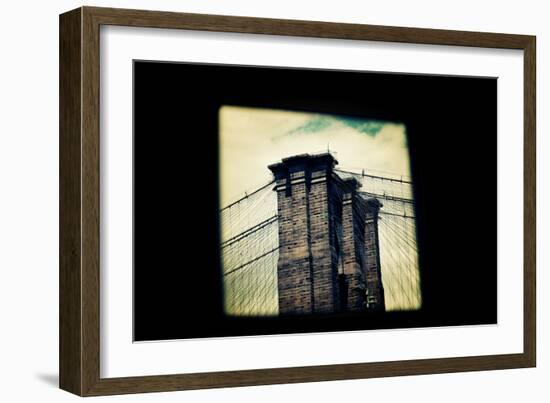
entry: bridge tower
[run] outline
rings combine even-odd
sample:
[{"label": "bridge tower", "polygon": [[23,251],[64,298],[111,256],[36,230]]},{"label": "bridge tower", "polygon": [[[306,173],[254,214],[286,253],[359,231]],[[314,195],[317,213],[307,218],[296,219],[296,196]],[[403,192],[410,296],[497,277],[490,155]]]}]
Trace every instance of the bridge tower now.
[{"label": "bridge tower", "polygon": [[315,155],[303,154],[290,157],[268,167],[275,175],[278,208],[279,240],[278,279],[279,315],[311,314],[346,312],[360,312],[368,310],[384,310],[384,296],[380,266],[378,234],[378,211],[381,205],[377,199],[364,199],[357,191],[360,185],[356,179],[342,179],[333,170],[338,161],[329,153]]}]

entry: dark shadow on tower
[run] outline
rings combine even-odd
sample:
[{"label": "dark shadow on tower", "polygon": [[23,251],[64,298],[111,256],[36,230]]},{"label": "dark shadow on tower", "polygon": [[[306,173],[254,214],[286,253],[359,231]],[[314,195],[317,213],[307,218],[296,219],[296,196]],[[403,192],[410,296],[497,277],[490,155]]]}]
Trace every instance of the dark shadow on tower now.
[{"label": "dark shadow on tower", "polygon": [[293,156],[269,166],[275,177],[278,206],[279,242],[278,277],[279,315],[316,314],[346,312],[385,311],[384,293],[380,268],[380,259],[378,233],[378,213],[382,205],[377,199],[365,199],[358,193],[359,183],[356,179],[342,179],[332,170],[338,162],[329,152],[315,155],[305,154]]}]

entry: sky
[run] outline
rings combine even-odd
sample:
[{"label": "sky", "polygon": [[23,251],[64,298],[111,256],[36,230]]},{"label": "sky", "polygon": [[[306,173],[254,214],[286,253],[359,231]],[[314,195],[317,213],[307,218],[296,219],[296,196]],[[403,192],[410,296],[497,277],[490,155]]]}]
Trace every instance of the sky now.
[{"label": "sky", "polygon": [[249,192],[265,184],[272,176],[267,166],[295,154],[324,152],[328,150],[336,156],[340,169],[366,169],[372,172],[387,173],[398,176],[410,177],[410,168],[405,126],[399,123],[375,121],[342,116],[233,106],[222,106],[220,110],[220,141],[221,207],[225,206]]},{"label": "sky", "polygon": [[[221,204],[222,208],[241,198],[271,181],[272,175],[267,166],[289,156],[306,153],[312,154],[330,151],[339,162],[337,168],[360,173],[363,169],[367,173],[388,177],[410,179],[410,167],[405,126],[400,123],[376,121],[345,116],[230,106],[223,106],[220,110],[220,154]],[[379,228],[382,276],[387,310],[417,309],[421,304],[417,253],[414,240],[416,233],[414,220],[403,218],[405,206],[384,202],[383,211],[397,213],[397,216],[384,216]],[[266,283],[262,276],[267,272],[272,273],[270,284],[276,281],[276,260],[265,263],[262,259],[257,265],[266,264],[273,269],[257,271],[250,265],[244,274],[246,281],[232,275],[236,285],[226,284],[226,303],[230,314],[261,314],[277,312],[277,296],[258,294],[257,289]],[[240,203],[237,213],[233,214],[234,206],[223,215],[229,222],[222,226],[223,239],[228,239],[276,213],[276,197],[269,187],[267,192],[260,192],[253,198],[247,198]],[[364,190],[380,194],[389,193],[396,196],[412,198],[411,187],[387,181],[380,185],[380,181],[369,179],[362,181]],[[251,241],[249,248],[230,250],[224,256],[224,264],[238,266],[242,260],[253,260],[259,246]],[[248,292],[243,293],[240,286],[255,284]],[[263,243],[268,243],[271,238],[264,234]],[[262,245],[261,248],[268,250],[274,245]],[[261,197],[261,202],[253,201]],[[245,217],[241,217],[241,207]],[[408,215],[413,215],[413,211],[408,211]],[[250,201],[251,207],[246,202]]]}]

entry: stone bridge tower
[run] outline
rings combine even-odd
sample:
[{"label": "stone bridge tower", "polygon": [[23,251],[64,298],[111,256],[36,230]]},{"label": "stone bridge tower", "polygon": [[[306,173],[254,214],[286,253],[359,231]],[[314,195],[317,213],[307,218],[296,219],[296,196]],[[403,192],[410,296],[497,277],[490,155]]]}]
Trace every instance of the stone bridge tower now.
[{"label": "stone bridge tower", "polygon": [[346,312],[363,312],[369,310],[384,310],[384,293],[381,276],[378,231],[378,214],[381,204],[377,199],[365,199],[358,192],[360,184],[356,179],[342,179],[333,170],[337,162],[330,153],[314,155],[304,154],[286,158],[279,163],[268,166],[275,176],[278,205],[279,242],[278,281],[279,305],[280,315],[314,314]]}]

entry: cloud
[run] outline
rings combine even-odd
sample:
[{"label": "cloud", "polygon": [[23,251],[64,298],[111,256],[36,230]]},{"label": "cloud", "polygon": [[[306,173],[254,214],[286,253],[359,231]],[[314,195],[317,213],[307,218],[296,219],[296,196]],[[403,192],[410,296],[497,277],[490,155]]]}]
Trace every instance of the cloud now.
[{"label": "cloud", "polygon": [[386,123],[380,121],[351,117],[335,115],[312,115],[312,117],[303,124],[290,130],[279,137],[298,134],[315,134],[339,125],[343,125],[353,129],[360,133],[375,137],[383,128]]},{"label": "cloud", "polygon": [[314,117],[310,119],[304,124],[286,133],[288,135],[304,133],[318,133],[318,132],[328,128],[334,123],[334,118],[327,116],[320,115]]},{"label": "cloud", "polygon": [[382,130],[385,124],[384,122],[347,117],[337,117],[334,119],[337,119],[346,125],[356,130],[361,133],[367,134],[374,137]]}]

